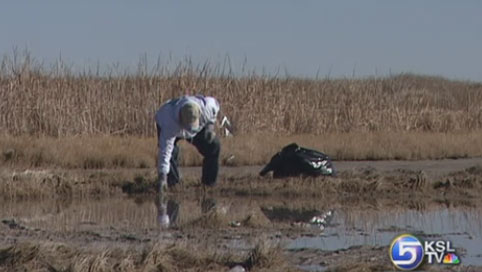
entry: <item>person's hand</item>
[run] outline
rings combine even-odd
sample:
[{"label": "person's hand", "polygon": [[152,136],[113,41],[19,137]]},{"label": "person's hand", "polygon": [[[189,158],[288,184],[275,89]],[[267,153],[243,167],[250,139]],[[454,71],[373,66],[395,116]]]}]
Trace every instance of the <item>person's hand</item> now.
[{"label": "person's hand", "polygon": [[166,214],[162,214],[164,215],[160,215],[159,218],[158,218],[161,229],[166,229],[168,228],[170,224],[170,220],[168,215]]},{"label": "person's hand", "polygon": [[213,141],[214,141],[216,136],[214,124],[207,124],[205,130],[205,138],[210,145]]},{"label": "person's hand", "polygon": [[159,176],[158,181],[159,189],[159,193],[163,193],[167,191],[168,187],[167,180],[167,175],[163,173],[160,173]]}]

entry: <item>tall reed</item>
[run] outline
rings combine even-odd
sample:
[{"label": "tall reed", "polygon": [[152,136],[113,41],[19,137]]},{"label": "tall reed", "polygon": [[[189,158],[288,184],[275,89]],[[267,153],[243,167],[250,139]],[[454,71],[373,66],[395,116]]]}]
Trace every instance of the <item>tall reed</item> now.
[{"label": "tall reed", "polygon": [[406,74],[384,77],[329,79],[308,79],[251,73],[235,76],[231,69],[222,64],[195,65],[188,58],[173,69],[159,64],[150,70],[146,60],[141,61],[137,72],[130,73],[112,69],[103,73],[92,69],[76,73],[60,59],[54,67],[46,67],[39,64],[27,53],[4,57],[0,67],[0,131],[12,135],[42,135],[55,136],[95,134],[153,136],[155,131],[153,117],[156,110],[166,99],[186,94],[203,94],[215,96],[220,100],[223,112],[231,118],[238,133],[247,134],[260,131],[276,134],[311,134],[357,132],[395,132],[406,131],[429,132],[462,132],[480,130],[482,126],[482,83],[451,81],[443,78]]}]

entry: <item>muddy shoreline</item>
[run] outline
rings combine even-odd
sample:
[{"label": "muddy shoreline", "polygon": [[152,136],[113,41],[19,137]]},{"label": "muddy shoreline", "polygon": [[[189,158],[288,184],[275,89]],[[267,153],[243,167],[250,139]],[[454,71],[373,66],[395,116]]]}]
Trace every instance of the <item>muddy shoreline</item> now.
[{"label": "muddy shoreline", "polygon": [[[232,258],[244,260],[260,242],[274,248],[280,247],[290,266],[304,270],[318,271],[322,269],[341,271],[358,271],[359,265],[366,266],[366,271],[393,270],[387,253],[389,241],[399,233],[409,232],[430,239],[448,237],[453,240],[462,259],[464,267],[476,267],[480,252],[473,252],[466,249],[467,243],[481,244],[481,234],[482,202],[474,200],[460,203],[447,200],[444,204],[424,199],[406,206],[396,201],[336,203],[327,203],[310,199],[301,200],[262,198],[247,199],[243,197],[227,198],[210,196],[206,199],[172,197],[167,201],[175,201],[179,208],[177,217],[167,229],[159,224],[159,201],[152,198],[140,198],[127,197],[91,200],[75,200],[71,202],[48,200],[33,202],[26,201],[3,203],[0,227],[2,250],[13,247],[21,250],[38,249],[39,258],[51,254],[47,261],[59,263],[57,268],[78,264],[56,259],[56,250],[63,249],[81,254],[87,258],[118,251],[119,256],[110,256],[109,262],[118,263],[131,251],[138,254],[156,247],[182,246],[182,250],[193,253],[200,249],[214,255],[233,254]],[[333,220],[322,231],[316,226],[297,224],[301,222],[308,223],[312,213],[321,213],[333,210]],[[19,258],[15,268],[26,267],[41,260]],[[217,263],[218,267],[211,271],[228,271],[229,263]],[[273,264],[271,271],[285,271],[276,270],[279,264]],[[137,268],[140,272],[146,265],[138,264]],[[431,222],[439,222],[439,228],[433,226]],[[4,251],[4,255],[15,259]],[[29,251],[15,253],[22,255]],[[269,212],[277,210],[278,214]],[[239,221],[239,225],[231,224]]]},{"label": "muddy shoreline", "polygon": [[[334,162],[340,174],[334,178],[273,180],[258,178],[256,174],[260,167],[223,168],[220,174],[221,181],[216,188],[205,191],[198,184],[199,168],[182,168],[186,182],[160,199],[151,189],[155,174],[152,170],[102,170],[92,171],[52,169],[38,170],[3,169],[3,182],[12,182],[10,187],[3,186],[0,217],[0,271],[25,269],[58,271],[86,269],[112,271],[155,271],[163,267],[165,271],[226,271],[237,265],[256,271],[394,271],[387,252],[390,241],[399,233],[408,232],[429,239],[453,239],[463,263],[457,266],[423,266],[426,271],[480,271],[482,255],[477,246],[482,242],[482,203],[479,196],[482,191],[482,159],[417,161]],[[334,213],[325,225],[309,225],[310,217],[328,213]],[[161,225],[160,217],[167,214],[171,220],[169,226]],[[136,185],[140,191],[124,191],[126,184]],[[26,186],[25,190],[38,190],[38,194],[21,193],[20,186]],[[180,263],[179,254],[191,261]],[[156,254],[166,257],[149,258]]]}]

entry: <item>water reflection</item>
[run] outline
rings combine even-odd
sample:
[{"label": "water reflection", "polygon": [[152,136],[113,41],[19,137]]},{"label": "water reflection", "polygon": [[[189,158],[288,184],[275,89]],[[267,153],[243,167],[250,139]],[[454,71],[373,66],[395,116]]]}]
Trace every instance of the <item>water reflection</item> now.
[{"label": "water reflection", "polygon": [[[180,206],[182,202],[186,202],[192,208],[192,204],[191,201],[186,199],[182,200],[171,198],[166,195],[161,195],[154,198],[157,209],[157,221],[159,225],[160,229],[164,229],[175,228],[179,227],[178,220],[181,211]],[[201,212],[199,217],[206,217],[208,213],[212,211],[217,207],[217,203],[216,199],[209,197],[204,196],[199,202],[198,206]],[[198,214],[191,209],[192,214]]]},{"label": "water reflection", "polygon": [[161,196],[154,199],[158,200],[154,203],[156,204],[158,214],[157,218],[159,225],[161,229],[166,229],[170,227],[174,227],[177,225],[177,221],[179,213],[179,203],[173,199],[169,199],[166,197]]},{"label": "water reflection", "polygon": [[[224,228],[222,241],[229,248],[249,247],[253,245],[243,236],[238,235],[240,230],[262,231],[283,242],[290,249],[311,248],[330,251],[357,245],[387,246],[396,235],[405,232],[413,233],[423,238],[450,239],[457,249],[463,249],[462,261],[467,264],[482,264],[482,207],[480,202],[467,200],[459,201],[421,201],[407,203],[402,201],[385,202],[373,199],[369,202],[358,200],[327,203],[317,199],[282,199],[241,197],[185,196],[174,195],[161,198],[152,196],[148,197],[130,198],[125,197],[90,200],[66,200],[54,201],[50,200],[36,201],[4,202],[0,203],[0,231],[30,230],[38,237],[65,237],[69,240],[86,233],[94,233],[99,240],[118,241],[120,237],[130,237],[132,242],[158,238],[173,231],[182,232],[189,228]],[[332,217],[323,230],[319,228],[305,229],[299,222],[309,223],[313,218],[333,210]],[[210,225],[210,220],[217,220]]]},{"label": "water reflection", "polygon": [[302,236],[287,240],[289,249],[318,249],[326,251],[332,251],[360,245],[388,246],[394,237],[403,233],[410,233],[427,240],[450,240],[461,255],[464,264],[482,265],[482,246],[482,213],[480,209],[445,208],[441,207],[421,210],[356,210],[342,209],[338,210],[334,218],[332,227],[327,227],[321,235],[315,236]]}]

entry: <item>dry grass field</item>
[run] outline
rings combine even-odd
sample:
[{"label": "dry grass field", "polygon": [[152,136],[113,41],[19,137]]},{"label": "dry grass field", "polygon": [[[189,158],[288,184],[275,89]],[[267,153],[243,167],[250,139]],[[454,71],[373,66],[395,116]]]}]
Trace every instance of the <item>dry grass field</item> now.
[{"label": "dry grass field", "polygon": [[[321,150],[336,160],[409,160],[478,157],[482,155],[482,141],[481,132],[474,131],[466,133],[387,132],[345,133],[338,133],[319,135],[307,135],[275,136],[268,134],[256,134],[244,135],[227,138],[222,138],[221,163],[226,166],[259,165],[267,163],[274,154],[287,144],[295,142],[303,146]],[[76,168],[85,169],[120,168],[152,168],[156,166],[157,148],[155,137],[92,135],[55,137],[22,135],[0,137],[0,166],[29,168],[34,167],[58,167],[70,169]],[[196,166],[201,164],[202,158],[195,149],[188,143],[181,141],[181,165],[188,166]]]},{"label": "dry grass field", "polygon": [[356,79],[303,79],[284,76],[251,74],[237,77],[228,70],[220,70],[219,66],[193,66],[190,62],[182,63],[172,72],[160,66],[152,71],[141,65],[137,74],[125,74],[113,72],[99,75],[93,72],[74,73],[61,63],[53,69],[39,66],[27,55],[23,59],[14,61],[4,57],[0,70],[0,111],[2,115],[0,126],[4,132],[13,135],[23,134],[57,136],[94,134],[154,136],[153,113],[166,100],[180,95],[200,93],[217,97],[221,102],[223,113],[231,118],[239,135],[261,132],[279,135],[363,132],[401,132],[405,131],[453,133],[480,130],[482,126],[482,84],[447,80],[443,78],[405,74],[387,77]]},{"label": "dry grass field", "polygon": [[[295,141],[302,145],[319,149],[340,160],[381,159],[429,159],[482,156],[482,83],[447,80],[443,78],[405,74],[386,77],[331,79],[307,79],[251,73],[235,76],[229,66],[207,64],[195,67],[188,59],[173,69],[158,65],[150,69],[146,61],[140,62],[138,72],[130,74],[113,69],[102,73],[97,71],[73,72],[69,66],[60,61],[53,67],[44,67],[37,62],[27,53],[4,57],[0,66],[0,147],[3,158],[0,163],[18,163],[28,166],[41,166],[52,165],[71,168],[138,167],[152,167],[155,161],[156,151],[153,116],[157,108],[166,100],[180,95],[200,93],[217,97],[221,101],[222,115],[227,115],[234,125],[236,137],[223,140],[223,159],[235,154],[235,160],[225,163],[230,165],[260,164],[266,162],[272,154],[285,144]],[[185,148],[183,165],[199,165],[199,157],[191,149]]]}]

